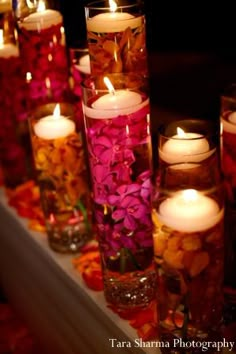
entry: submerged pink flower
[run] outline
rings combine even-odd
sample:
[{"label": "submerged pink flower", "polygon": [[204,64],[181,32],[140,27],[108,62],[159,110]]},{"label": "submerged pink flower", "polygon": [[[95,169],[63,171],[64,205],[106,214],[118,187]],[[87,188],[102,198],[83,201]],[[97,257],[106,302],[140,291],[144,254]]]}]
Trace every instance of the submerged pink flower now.
[{"label": "submerged pink flower", "polygon": [[131,196],[126,196],[122,201],[121,205],[112,213],[112,216],[115,221],[123,221],[125,227],[130,230],[134,230],[138,226],[139,222],[139,219],[142,219],[143,215],[145,215],[146,210],[145,206],[141,204],[139,199]]}]

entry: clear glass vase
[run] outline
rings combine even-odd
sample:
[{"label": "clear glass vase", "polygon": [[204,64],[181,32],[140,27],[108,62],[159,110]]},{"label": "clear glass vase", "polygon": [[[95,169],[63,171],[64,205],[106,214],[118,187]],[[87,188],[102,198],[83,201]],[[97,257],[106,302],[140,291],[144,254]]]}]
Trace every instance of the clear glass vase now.
[{"label": "clear glass vase", "polygon": [[[221,339],[221,327],[223,323],[223,300],[225,240],[224,231],[224,213],[225,209],[223,181],[220,166],[220,158],[217,134],[206,121],[191,120],[187,122],[180,121],[164,127],[159,138],[159,166],[153,194],[154,252],[158,281],[157,296],[160,340],[170,342],[170,352],[181,353],[185,350],[187,342],[189,352],[200,352],[204,342],[212,340],[216,341]],[[177,137],[176,129],[172,130],[173,125],[179,127],[185,127],[185,136]],[[193,347],[190,343],[198,343],[198,347]]]},{"label": "clear glass vase", "polygon": [[20,55],[17,38],[15,35],[15,24],[11,6],[11,1],[5,1],[0,3],[0,85],[1,89],[0,102],[0,115],[1,119],[0,130],[0,162],[3,172],[4,183],[6,187],[13,188],[22,183],[33,176],[33,167],[29,132],[27,118],[27,87],[23,70],[22,69],[22,61]]},{"label": "clear glass vase", "polygon": [[90,189],[82,137],[80,129],[78,129],[74,115],[74,110],[72,105],[67,103],[53,104],[38,106],[29,119],[30,125],[31,139],[38,184],[40,189],[41,203],[45,219],[49,245],[53,250],[62,253],[75,253],[79,251],[83,245],[93,237],[92,222]]},{"label": "clear glass vase", "polygon": [[224,90],[224,92],[221,97],[221,121],[222,133],[221,138],[222,160],[222,167],[224,179],[226,211],[225,220],[226,249],[225,264],[225,287],[226,307],[229,314],[227,317],[229,317],[231,322],[236,320],[235,312],[236,294],[236,232],[235,234],[236,226],[236,84],[232,84]]},{"label": "clear glass vase", "polygon": [[118,307],[125,308],[131,308],[145,306],[155,297],[156,277],[153,265],[153,251],[151,205],[152,183],[151,184],[152,168],[150,127],[150,114],[149,97],[144,79],[134,75],[118,75],[109,75],[109,80],[113,87],[112,92],[104,85],[104,77],[89,78],[82,83],[83,95],[83,105],[84,117],[93,193],[93,207],[102,261],[105,297],[108,302]]},{"label": "clear glass vase", "polygon": [[108,73],[127,73],[131,72],[146,76],[148,75],[146,37],[146,28],[145,15],[140,1],[134,0],[128,1],[120,0],[118,6],[114,0],[110,7],[108,1],[94,1],[85,6],[85,11],[87,34],[87,39],[91,62],[91,72],[95,75],[100,75]]},{"label": "clear glass vase", "polygon": [[19,46],[29,89],[29,101],[30,109],[34,108],[38,105],[47,103],[51,101],[68,101],[70,95],[69,80],[69,66],[63,22],[63,18],[58,5],[56,1],[47,1],[41,0],[35,1],[27,0],[20,0],[15,2],[14,6],[19,42]]}]

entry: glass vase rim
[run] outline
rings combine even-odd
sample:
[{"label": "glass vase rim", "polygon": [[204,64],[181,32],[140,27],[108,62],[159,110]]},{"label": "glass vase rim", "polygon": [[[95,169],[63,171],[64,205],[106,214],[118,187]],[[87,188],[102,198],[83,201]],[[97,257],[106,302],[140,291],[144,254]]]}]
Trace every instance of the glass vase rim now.
[{"label": "glass vase rim", "polygon": [[36,107],[30,112],[29,113],[29,119],[33,119],[32,118],[37,120],[42,118],[46,115],[52,115],[57,104],[59,104],[60,110],[60,114],[64,116],[66,112],[67,113],[65,117],[70,120],[74,120],[75,112],[73,103],[64,101],[56,101],[54,102],[50,102],[43,104],[41,104]]},{"label": "glass vase rim", "polygon": [[[141,75],[134,73],[107,73],[103,75],[94,75],[92,74],[87,77],[83,80],[82,79],[81,85],[82,89],[88,90],[91,91],[95,90],[100,93],[106,93],[110,90],[106,87],[100,87],[96,86],[96,83],[100,80],[104,79],[104,77],[108,77],[110,79],[114,78],[114,80],[119,80],[120,85],[124,84],[122,85],[124,86],[117,88],[117,84],[112,81],[111,80],[112,85],[114,83],[114,89],[120,90],[125,89],[129,91],[133,91],[138,90],[147,83],[147,78]],[[136,84],[132,86],[126,86],[126,82],[125,79],[126,79],[130,78],[134,84],[136,81]]]},{"label": "glass vase rim", "polygon": [[[109,2],[108,0],[96,0],[89,2],[86,6],[85,4],[85,9],[94,10],[110,11],[110,7]],[[117,12],[117,10],[130,9],[136,7],[141,7],[141,4],[139,0],[131,0],[128,5],[126,1],[124,2],[127,4],[117,4],[117,7],[115,12]],[[120,0],[119,3],[123,1],[121,0]],[[104,4],[103,5],[103,6],[100,5]]]},{"label": "glass vase rim", "polygon": [[[189,125],[189,129],[188,130],[184,130],[185,133],[195,133],[200,135],[198,136],[188,138],[188,140],[193,140],[191,141],[200,140],[205,138],[209,138],[214,136],[218,136],[220,127],[217,128],[215,123],[211,121],[204,119],[199,119],[195,118],[197,119],[186,119],[178,120],[171,122],[167,124],[164,123],[159,126],[158,132],[159,138],[161,138],[167,140],[186,140],[186,138],[180,136],[178,137],[173,135],[177,135],[177,127],[184,129]],[[192,131],[191,127],[193,127]],[[180,125],[183,124],[182,126]]]},{"label": "glass vase rim", "polygon": [[221,98],[236,100],[236,83],[234,83],[229,85],[223,90],[223,91],[221,95]]}]

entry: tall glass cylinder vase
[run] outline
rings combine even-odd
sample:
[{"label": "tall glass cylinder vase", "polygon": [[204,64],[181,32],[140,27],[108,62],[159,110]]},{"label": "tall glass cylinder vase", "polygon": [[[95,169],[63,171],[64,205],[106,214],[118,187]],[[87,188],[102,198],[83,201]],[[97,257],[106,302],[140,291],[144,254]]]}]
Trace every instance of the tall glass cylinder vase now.
[{"label": "tall glass cylinder vase", "polygon": [[3,172],[4,183],[6,187],[13,188],[32,177],[33,173],[33,167],[27,118],[27,88],[24,73],[22,69],[22,62],[19,51],[18,44],[15,34],[15,25],[11,7],[11,1],[6,1],[0,2],[0,85],[1,89],[0,102],[0,162]]},{"label": "tall glass cylinder vase", "polygon": [[[185,182],[182,178],[186,178],[186,183],[189,187],[192,179],[195,185],[198,180],[198,185],[201,185],[201,188],[209,188],[213,180],[220,183],[222,179],[220,155],[220,134],[219,136],[220,125],[217,130],[216,123],[210,121],[197,119],[184,119],[161,125],[158,132],[158,165],[156,178],[162,178],[165,173],[168,166],[168,179],[173,178],[173,182],[175,185],[178,177],[181,183]],[[158,185],[158,181],[156,181],[156,185]]]},{"label": "tall glass cylinder vase", "polygon": [[225,229],[226,241],[226,251],[225,274],[225,287],[226,305],[228,314],[227,318],[231,321],[235,321],[236,318],[234,308],[235,310],[236,296],[236,84],[234,84],[229,87],[227,87],[221,97],[221,113],[222,135],[222,166],[224,177],[226,204]]},{"label": "tall glass cylinder vase", "polygon": [[[170,352],[181,353],[187,348],[190,353],[201,352],[205,341],[217,341],[221,339],[221,328],[223,321],[223,290],[224,268],[224,193],[219,160],[219,154],[215,139],[215,131],[213,135],[207,122],[194,120],[186,122],[182,121],[173,123],[180,128],[185,128],[185,132],[180,137],[173,128],[173,124],[162,130],[159,139],[159,170],[154,189],[153,199],[154,245],[155,260],[158,279],[157,299],[159,312],[158,317],[160,340],[169,343]],[[190,343],[199,343],[195,347]],[[209,130],[203,130],[207,125]]]},{"label": "tall glass cylinder vase", "polygon": [[42,0],[36,1],[17,0],[14,7],[18,33],[21,55],[23,60],[25,72],[29,88],[29,102],[33,109],[37,105],[44,104],[53,100],[58,101],[68,101],[69,87],[69,66],[66,47],[65,36],[63,24],[63,18],[55,1],[46,1]]},{"label": "tall glass cylinder vase", "polygon": [[82,89],[81,84],[84,79],[89,76],[91,72],[90,65],[90,60],[88,50],[85,44],[84,46],[72,48],[69,48],[70,64],[71,84],[74,97],[75,114],[76,114],[79,125],[83,128],[84,124],[82,109]]},{"label": "tall glass cylinder vase", "polygon": [[145,82],[140,76],[115,74],[104,77],[92,77],[84,81],[82,85],[83,93],[83,107],[91,176],[93,190],[94,212],[102,261],[105,297],[108,302],[118,307],[129,308],[145,306],[154,298],[156,285],[156,277],[153,265],[153,248],[151,210],[151,197],[152,189],[151,180],[152,174],[149,100]]},{"label": "tall glass cylinder vase", "polygon": [[120,0],[118,6],[115,1],[102,0],[89,3],[85,8],[85,12],[87,33],[87,39],[91,62],[91,70],[92,74],[97,75],[107,73],[127,73],[131,72],[146,76],[148,74],[146,40],[146,30],[145,15],[140,1],[132,0],[128,2],[124,0]]},{"label": "tall glass cylinder vase", "polygon": [[78,252],[85,243],[92,238],[91,217],[91,205],[90,192],[82,138],[80,129],[78,129],[74,117],[73,106],[67,103],[41,105],[33,112],[29,120],[30,124],[31,138],[35,165],[40,192],[42,208],[44,213],[48,238],[49,246],[55,251],[63,253],[73,253]]}]

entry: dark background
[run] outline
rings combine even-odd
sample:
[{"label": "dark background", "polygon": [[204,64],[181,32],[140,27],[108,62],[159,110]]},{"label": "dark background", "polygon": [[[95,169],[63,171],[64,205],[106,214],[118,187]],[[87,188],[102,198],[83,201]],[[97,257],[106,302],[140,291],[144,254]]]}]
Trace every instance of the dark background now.
[{"label": "dark background", "polygon": [[[221,2],[212,2],[212,4],[208,2],[201,3],[201,1],[176,1],[164,0],[160,1],[152,0],[143,0],[143,6],[146,17],[147,29],[147,43],[149,50],[192,50],[207,51],[211,50],[216,51],[227,51],[228,53],[235,54],[236,47],[235,40],[235,20],[234,9],[232,3],[227,1]],[[72,45],[79,41],[86,36],[85,29],[85,23],[84,6],[92,1],[84,0],[59,0],[62,11],[64,15],[65,24],[68,36],[69,45]]]},{"label": "dark background", "polygon": [[[220,113],[220,96],[226,87],[236,81],[236,27],[232,3],[227,1],[216,3],[196,1],[163,1],[147,0],[143,2],[146,21],[148,56],[149,63],[152,112],[152,120],[158,124],[163,120],[167,119],[174,114],[191,117],[218,120]],[[91,1],[81,0],[60,0],[61,10],[63,14],[68,46],[73,47],[80,46],[86,40],[85,17],[84,6]]]}]

